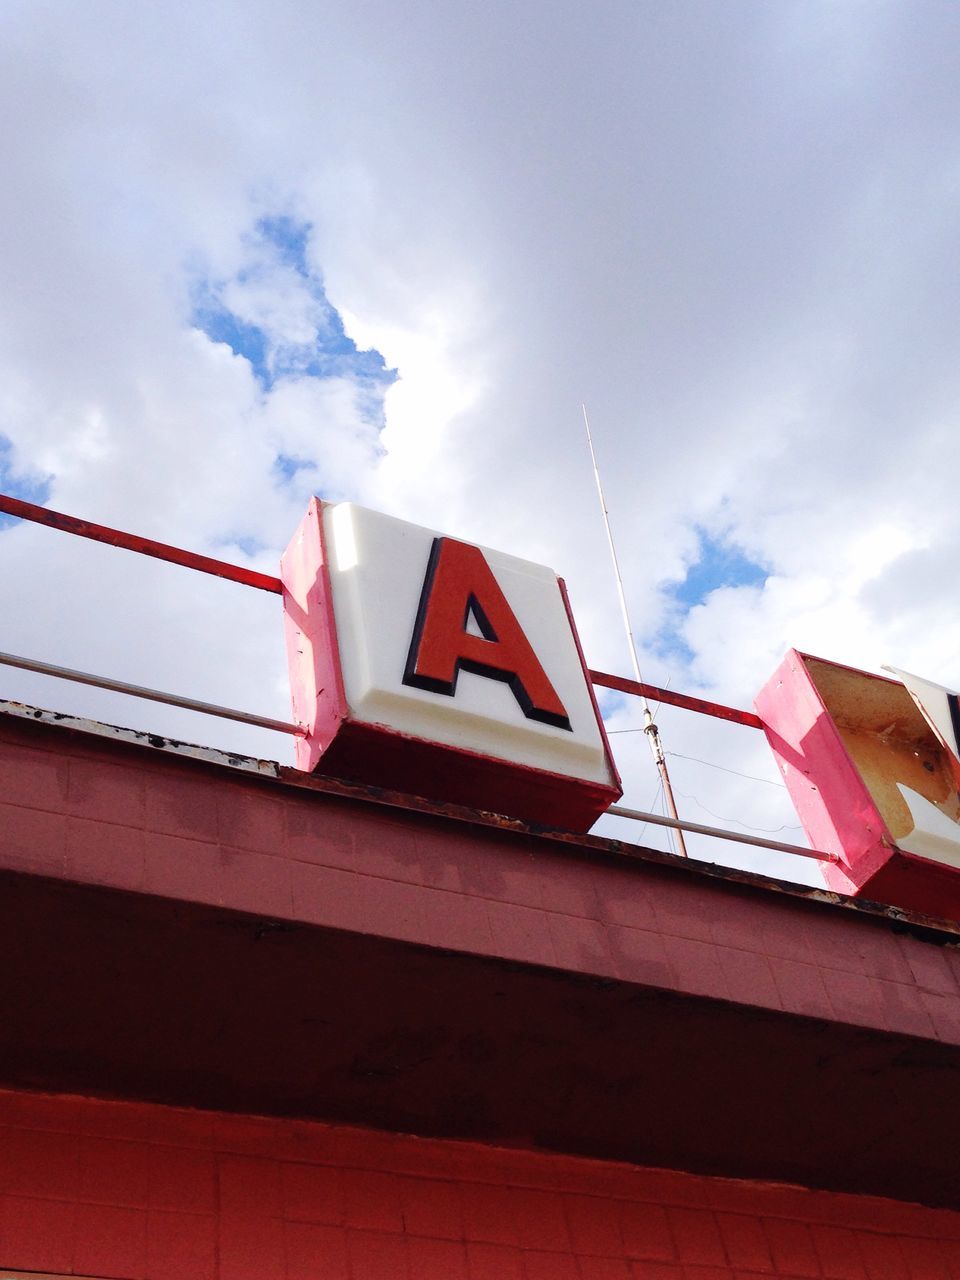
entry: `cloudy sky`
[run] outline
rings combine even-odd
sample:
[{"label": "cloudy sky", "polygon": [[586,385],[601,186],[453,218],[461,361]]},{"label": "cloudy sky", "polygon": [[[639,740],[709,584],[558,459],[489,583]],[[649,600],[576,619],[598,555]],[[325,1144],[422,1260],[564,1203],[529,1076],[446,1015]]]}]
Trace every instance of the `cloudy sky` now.
[{"label": "cloudy sky", "polygon": [[[590,665],[629,673],[583,431],[581,401],[590,412],[646,679],[746,707],[790,645],[873,670],[885,661],[960,685],[960,594],[952,588],[958,549],[960,8],[950,0],[609,0],[587,4],[259,0],[153,5],[8,0],[0,17],[0,490],[272,573],[310,494],[353,500],[554,566],[567,579]],[[2,522],[0,648],[285,718],[289,712],[277,599],[42,529]],[[697,821],[734,820],[802,839],[761,736],[664,708],[660,719],[682,810]],[[0,695],[288,759],[286,740],[0,669]],[[632,805],[660,804],[642,736],[638,706],[613,698],[606,705]],[[809,878],[813,864],[699,845],[701,855]]]}]

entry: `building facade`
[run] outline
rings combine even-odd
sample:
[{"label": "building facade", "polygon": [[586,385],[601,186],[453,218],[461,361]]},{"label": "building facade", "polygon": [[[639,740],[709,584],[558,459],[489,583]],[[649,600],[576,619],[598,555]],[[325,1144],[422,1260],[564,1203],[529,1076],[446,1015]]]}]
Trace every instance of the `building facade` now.
[{"label": "building facade", "polygon": [[3,953],[0,1030],[0,1271],[159,1280],[722,1280],[774,1275],[839,1280],[949,1280],[960,1275],[958,1071],[960,1060],[959,926],[587,836],[571,836],[6,704],[0,717],[0,868]]}]

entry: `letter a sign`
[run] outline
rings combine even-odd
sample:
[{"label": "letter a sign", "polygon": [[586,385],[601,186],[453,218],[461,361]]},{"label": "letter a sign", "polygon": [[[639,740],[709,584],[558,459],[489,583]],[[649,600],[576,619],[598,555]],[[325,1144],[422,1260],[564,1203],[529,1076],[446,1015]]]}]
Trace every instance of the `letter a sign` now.
[{"label": "letter a sign", "polygon": [[[404,684],[454,696],[460,669],[508,683],[526,717],[569,730],[571,726],[565,709],[503,593],[480,548],[446,538],[434,538],[404,677]],[[470,634],[467,628],[472,615],[480,634]]]},{"label": "letter a sign", "polygon": [[562,584],[551,570],[349,504],[327,504],[315,498],[280,563],[294,715],[307,732],[297,745],[297,767],[348,780],[572,830],[585,830],[622,794]]}]

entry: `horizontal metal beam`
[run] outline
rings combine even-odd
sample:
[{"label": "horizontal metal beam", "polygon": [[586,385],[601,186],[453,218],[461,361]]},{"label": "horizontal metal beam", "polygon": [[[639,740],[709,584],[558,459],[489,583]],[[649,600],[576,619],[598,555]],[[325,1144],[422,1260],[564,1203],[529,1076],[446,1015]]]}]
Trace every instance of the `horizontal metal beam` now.
[{"label": "horizontal metal beam", "polygon": [[734,842],[792,854],[810,859],[840,864],[841,858],[835,853],[815,850],[802,846],[776,841],[723,829],[637,810],[613,804],[606,812],[611,815],[641,821],[655,825],[723,839]]},{"label": "horizontal metal beam", "polygon": [[0,493],[0,512],[12,516],[138,553],[276,594],[282,594],[282,582],[276,577],[139,536],[99,525]]},{"label": "horizontal metal beam", "polygon": [[749,727],[763,729],[763,721],[754,713],[629,679],[590,669],[588,674],[594,684],[685,709]]},{"label": "horizontal metal beam", "polygon": [[150,688],[136,685],[6,653],[0,652],[0,664],[128,695],[262,728],[299,736],[306,736],[307,730],[302,726],[260,715],[163,692]]}]

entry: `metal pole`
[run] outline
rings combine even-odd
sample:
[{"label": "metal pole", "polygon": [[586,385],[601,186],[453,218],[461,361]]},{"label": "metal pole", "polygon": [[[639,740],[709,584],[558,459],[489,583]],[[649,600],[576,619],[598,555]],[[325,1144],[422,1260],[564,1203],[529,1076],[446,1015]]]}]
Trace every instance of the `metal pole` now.
[{"label": "metal pole", "polygon": [[267,729],[305,737],[307,729],[299,725],[151,689],[35,660],[0,652],[0,664],[137,697]]},{"label": "metal pole", "polygon": [[665,816],[613,805],[606,812],[611,815],[632,819],[677,830],[683,830],[740,843],[792,854],[806,858],[838,864],[842,860],[836,853],[814,850],[805,847],[748,835]]},{"label": "metal pole", "polygon": [[[617,585],[618,596],[636,682],[643,684],[636,646],[626,601],[620,569],[585,404],[581,405],[598,494]],[[666,824],[676,831],[677,852],[682,858],[688,856],[681,828],[678,824],[678,814],[659,731],[646,696],[641,695],[644,715],[644,731],[647,736],[663,787],[665,801],[674,823]]]}]

